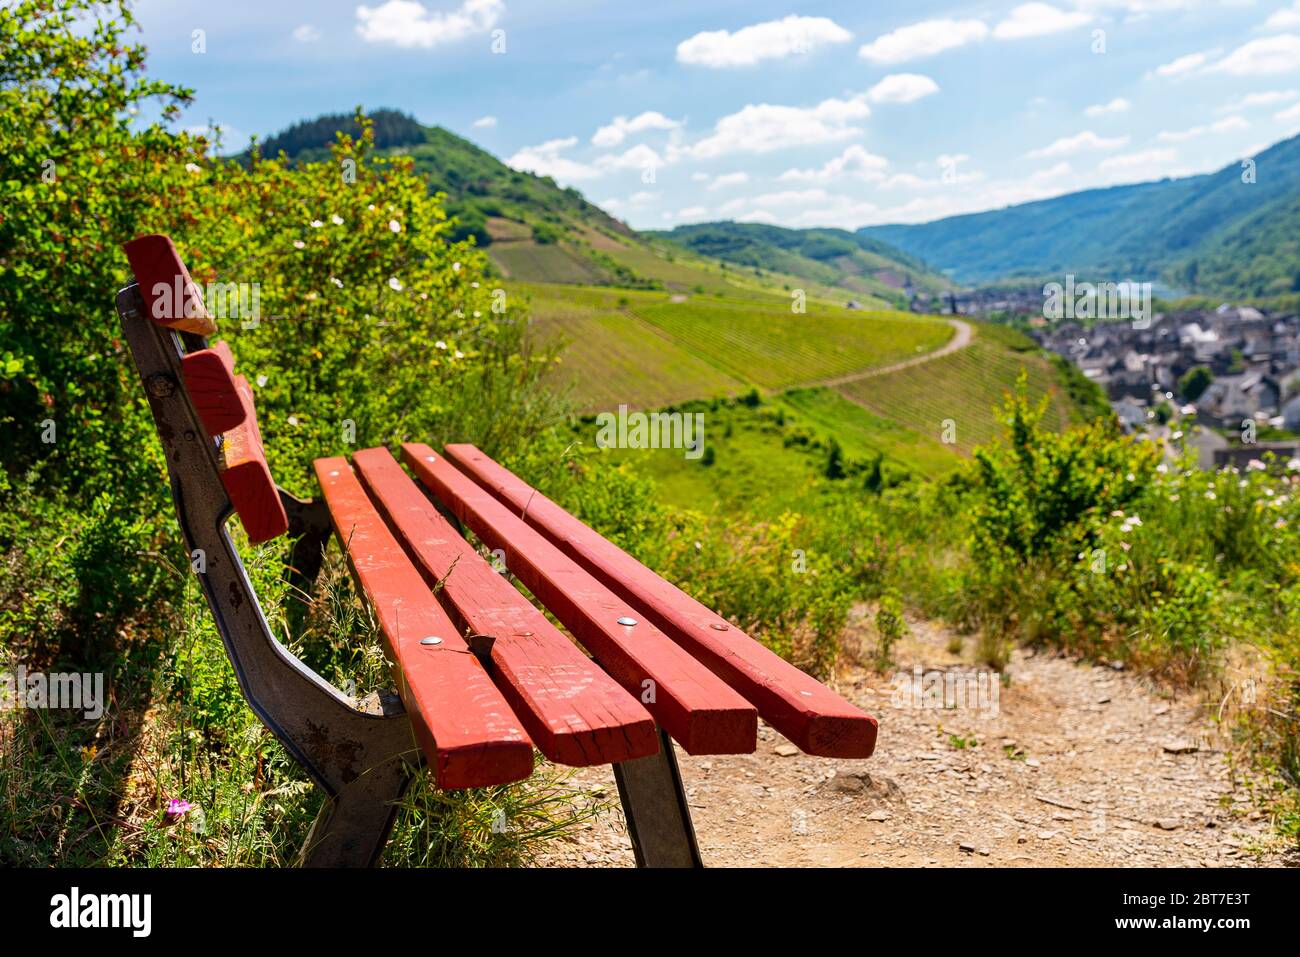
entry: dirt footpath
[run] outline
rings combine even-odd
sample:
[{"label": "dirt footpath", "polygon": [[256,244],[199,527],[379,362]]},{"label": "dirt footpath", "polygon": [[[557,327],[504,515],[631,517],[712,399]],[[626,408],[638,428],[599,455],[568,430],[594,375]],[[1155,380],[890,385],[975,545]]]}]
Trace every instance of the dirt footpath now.
[{"label": "dirt footpath", "polygon": [[[1272,844],[1269,823],[1252,805],[1199,697],[1165,698],[1129,672],[1016,650],[992,707],[990,694],[979,708],[917,707],[920,695],[897,695],[894,677],[854,668],[841,677],[837,689],[881,721],[876,754],[867,760],[841,761],[805,756],[773,730],[760,723],[758,751],[751,755],[693,758],[677,750],[703,858],[707,866],[1275,866],[1288,863]],[[581,770],[570,780],[615,806],[569,841],[553,843],[546,862],[579,866],[632,866],[612,774],[607,767]],[[894,651],[900,670],[969,672],[970,666],[946,649],[951,635],[933,623],[913,621],[913,634]]]}]

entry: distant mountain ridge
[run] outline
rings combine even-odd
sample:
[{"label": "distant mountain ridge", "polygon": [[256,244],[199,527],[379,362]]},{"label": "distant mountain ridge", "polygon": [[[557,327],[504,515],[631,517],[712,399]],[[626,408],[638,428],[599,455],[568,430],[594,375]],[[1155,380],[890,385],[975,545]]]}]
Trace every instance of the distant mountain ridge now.
[{"label": "distant mountain ridge", "polygon": [[979,284],[1001,279],[1075,272],[1135,279],[1160,279],[1193,291],[1242,296],[1269,296],[1300,292],[1300,139],[1299,135],[1280,142],[1254,156],[1251,166],[1238,161],[1209,174],[1077,192],[1051,199],[913,225],[887,225],[859,228],[857,235],[883,241],[966,284]]},{"label": "distant mountain ridge", "polygon": [[918,259],[883,241],[835,228],[794,229],[767,224],[721,221],[680,226],[668,231],[648,233],[701,255],[738,265],[785,273],[855,292],[877,295],[899,295],[910,289],[919,294],[931,295],[949,288],[951,283]]}]

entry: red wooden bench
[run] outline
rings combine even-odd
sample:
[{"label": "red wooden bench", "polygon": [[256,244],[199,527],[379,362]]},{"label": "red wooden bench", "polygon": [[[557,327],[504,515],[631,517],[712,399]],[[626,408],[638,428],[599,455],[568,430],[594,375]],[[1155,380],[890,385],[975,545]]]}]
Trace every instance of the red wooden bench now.
[{"label": "red wooden bench", "polygon": [[[322,498],[304,502],[276,487],[267,464],[251,388],[225,342],[206,343],[217,330],[169,238],[152,234],[124,245],[136,281],[118,293],[117,307],[165,452],[179,524],[244,695],[255,712],[328,796],[303,850],[302,862],[314,865],[372,864],[386,841],[399,797],[421,764],[442,788],[481,787],[524,779],[532,773],[534,748],[554,763],[576,766],[612,764],[638,864],[691,867],[701,863],[672,742],[691,755],[753,752],[759,716],[807,752],[830,757],[867,757],[875,747],[876,721],[666,581],[470,445],[448,445],[441,453],[418,442],[402,446],[403,465],[384,447],[315,461]],[[253,544],[288,534],[294,540],[290,564],[301,585],[311,583],[330,535],[335,532],[382,633],[398,694],[355,699],[329,685],[274,640],[226,526],[233,511]],[[574,637],[565,634],[465,541],[462,524],[490,548],[502,550],[511,571]]]}]

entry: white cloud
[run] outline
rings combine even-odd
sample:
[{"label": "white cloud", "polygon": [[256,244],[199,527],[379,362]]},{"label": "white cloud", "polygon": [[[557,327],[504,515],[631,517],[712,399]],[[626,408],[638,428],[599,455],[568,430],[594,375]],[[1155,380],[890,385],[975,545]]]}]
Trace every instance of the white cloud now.
[{"label": "white cloud", "polygon": [[1206,125],[1200,125],[1181,131],[1163,131],[1158,134],[1157,139],[1162,142],[1180,142],[1211,133],[1218,134],[1241,131],[1249,128],[1251,124],[1242,117],[1233,115]]},{"label": "white cloud", "polygon": [[957,20],[949,19],[934,19],[910,25],[881,36],[860,48],[858,56],[882,64],[892,64],[935,54],[984,39],[989,34],[989,28],[984,22],[974,19]]},{"label": "white cloud", "polygon": [[374,9],[363,5],[356,7],[357,32],[364,41],[375,43],[388,43],[404,48],[431,48],[440,44],[455,42],[477,33],[483,33],[495,26],[505,11],[504,0],[464,0],[461,6],[450,12],[431,11],[415,0],[390,0]]},{"label": "white cloud", "polygon": [[742,184],[749,182],[749,175],[744,171],[718,175],[708,187],[708,190],[712,191]]},{"label": "white cloud", "polygon": [[690,206],[677,211],[676,218],[681,219],[688,219],[701,220],[706,218],[709,214],[708,208],[703,206]]},{"label": "white cloud", "polygon": [[692,173],[690,178],[694,181],[698,182],[702,182],[706,181],[710,178],[708,174],[700,171]]},{"label": "white cloud", "polygon": [[870,115],[870,110],[862,95],[848,99],[827,99],[811,108],[766,104],[751,104],[718,120],[711,134],[688,147],[669,147],[670,157],[676,152],[707,159],[738,152],[763,153],[790,147],[804,148],[821,143],[842,140],[864,132],[852,123]]},{"label": "white cloud", "polygon": [[1300,27],[1300,0],[1296,0],[1291,7],[1275,11],[1266,21],[1263,27],[1267,30],[1284,30]]},{"label": "white cloud", "polygon": [[554,139],[535,146],[522,148],[507,160],[507,164],[517,169],[532,172],[540,176],[549,176],[563,184],[598,177],[604,172],[598,168],[558,155],[563,151],[571,148],[577,144],[577,136]]},{"label": "white cloud", "polygon": [[1042,2],[1030,2],[1018,6],[1012,10],[1007,18],[996,25],[992,34],[999,39],[1018,39],[1055,33],[1079,27],[1091,21],[1091,15],[1076,10],[1068,12]]},{"label": "white cloud", "polygon": [[627,135],[653,129],[662,130],[670,130],[678,128],[681,124],[656,111],[646,111],[630,119],[623,116],[616,116],[610,124],[600,127],[593,136],[591,142],[595,145],[603,147],[615,146],[623,141]]},{"label": "white cloud", "polygon": [[745,27],[733,33],[725,29],[698,33],[678,44],[675,56],[680,63],[717,68],[750,66],[764,60],[807,54],[822,46],[846,42],[851,39],[852,34],[829,19],[821,17],[807,17],[790,15],[780,20],[769,21]]},{"label": "white cloud", "polygon": [[1279,122],[1288,123],[1295,121],[1300,120],[1300,104],[1296,104],[1288,108],[1275,113],[1273,119]]},{"label": "white cloud", "polygon": [[1208,72],[1223,73],[1237,76],[1268,75],[1293,72],[1300,69],[1300,35],[1290,34],[1280,34],[1275,36],[1257,39],[1242,45],[1208,68]]},{"label": "white cloud", "polygon": [[644,144],[638,144],[620,154],[604,154],[596,158],[595,163],[596,168],[601,171],[620,170],[644,170],[650,168],[657,168],[667,164],[667,160],[652,148]]},{"label": "white cloud", "polygon": [[306,44],[318,41],[322,36],[319,30],[311,24],[303,24],[292,30],[292,37],[296,42]]},{"label": "white cloud", "polygon": [[1208,56],[1204,53],[1198,52],[1181,56],[1170,62],[1157,67],[1154,72],[1158,76],[1167,78],[1183,76],[1195,71],[1205,64]]},{"label": "white cloud", "polygon": [[485,115],[473,121],[473,127],[478,128],[493,128],[498,125],[498,121],[496,117],[491,115]]},{"label": "white cloud", "polygon": [[1263,106],[1270,106],[1291,101],[1300,95],[1300,91],[1292,89],[1288,90],[1263,91],[1246,94],[1221,106],[1217,112],[1236,112],[1240,110]]},{"label": "white cloud", "polygon": [[1085,115],[1092,117],[1108,114],[1126,112],[1130,109],[1131,105],[1127,99],[1121,97],[1117,97],[1106,103],[1091,105],[1084,110]]},{"label": "white cloud", "polygon": [[909,103],[939,92],[939,85],[931,78],[924,75],[912,73],[889,74],[871,87],[867,94],[868,99],[873,103]]},{"label": "white cloud", "polygon": [[815,169],[788,169],[778,178],[782,181],[815,182],[826,182],[836,180],[847,174],[853,175],[866,180],[879,180],[883,178],[883,172],[889,163],[885,158],[869,153],[862,145],[855,144],[846,148],[842,154],[827,161],[822,167]]},{"label": "white cloud", "polygon": [[1176,149],[1170,148],[1156,148],[1107,158],[1099,163],[1098,169],[1108,171],[1123,171],[1139,169],[1152,169],[1151,176],[1157,175],[1154,169],[1165,165],[1175,160],[1178,154]]},{"label": "white cloud", "polygon": [[1128,136],[1104,138],[1091,131],[1084,131],[1073,136],[1059,138],[1046,147],[1032,151],[1027,154],[1030,158],[1044,158],[1069,155],[1088,150],[1112,150],[1120,148],[1127,144],[1129,140]]}]

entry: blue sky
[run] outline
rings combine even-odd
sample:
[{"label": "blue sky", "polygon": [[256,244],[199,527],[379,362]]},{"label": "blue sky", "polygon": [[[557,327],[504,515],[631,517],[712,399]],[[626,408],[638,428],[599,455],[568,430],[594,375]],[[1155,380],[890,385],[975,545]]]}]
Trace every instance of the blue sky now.
[{"label": "blue sky", "polygon": [[[766,0],[641,3],[621,0],[395,0],[252,3],[141,0],[135,4],[154,75],[197,89],[186,125],[220,124],[231,147],[321,113],[387,105],[465,136],[516,166],[552,175],[640,229],[719,219],[846,227],[933,219],[1102,185],[1203,172],[1234,162],[1300,130],[1300,0],[1057,0],[1038,2],[777,3]],[[193,52],[198,29],[205,52]]]}]

